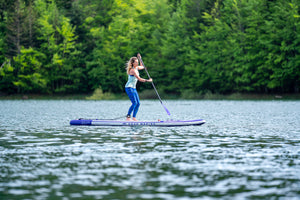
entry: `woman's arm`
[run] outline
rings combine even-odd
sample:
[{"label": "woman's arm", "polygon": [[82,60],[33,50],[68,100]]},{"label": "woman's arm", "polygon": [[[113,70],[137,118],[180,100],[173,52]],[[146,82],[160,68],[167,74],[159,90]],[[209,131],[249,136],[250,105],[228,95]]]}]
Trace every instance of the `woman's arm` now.
[{"label": "woman's arm", "polygon": [[152,82],[152,79],[146,79],[142,78],[138,75],[134,69],[131,69],[130,72],[130,74],[135,76],[140,82]]},{"label": "woman's arm", "polygon": [[138,68],[137,66],[138,70],[142,70],[146,67],[142,66],[138,66]]}]

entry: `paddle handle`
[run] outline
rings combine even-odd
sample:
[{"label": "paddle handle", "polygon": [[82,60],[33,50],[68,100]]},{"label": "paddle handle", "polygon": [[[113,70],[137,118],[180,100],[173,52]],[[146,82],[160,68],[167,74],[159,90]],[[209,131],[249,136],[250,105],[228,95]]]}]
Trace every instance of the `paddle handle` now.
[{"label": "paddle handle", "polygon": [[[153,81],[151,82],[154,89],[156,93],[161,104],[164,108],[168,115],[170,116],[170,112],[169,111],[163,103],[161,98],[155,86]],[[141,57],[140,53],[138,53],[137,56],[141,64],[143,65],[149,79],[151,79],[151,78],[146,66],[144,64]]]}]

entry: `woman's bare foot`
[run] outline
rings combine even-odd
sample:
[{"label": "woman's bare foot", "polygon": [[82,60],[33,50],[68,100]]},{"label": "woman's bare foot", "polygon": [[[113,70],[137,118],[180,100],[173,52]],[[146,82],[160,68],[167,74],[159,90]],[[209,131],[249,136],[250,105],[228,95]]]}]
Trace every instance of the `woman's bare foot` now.
[{"label": "woman's bare foot", "polygon": [[126,121],[133,121],[130,117],[126,117]]},{"label": "woman's bare foot", "polygon": [[134,121],[139,121],[134,117],[131,119]]}]

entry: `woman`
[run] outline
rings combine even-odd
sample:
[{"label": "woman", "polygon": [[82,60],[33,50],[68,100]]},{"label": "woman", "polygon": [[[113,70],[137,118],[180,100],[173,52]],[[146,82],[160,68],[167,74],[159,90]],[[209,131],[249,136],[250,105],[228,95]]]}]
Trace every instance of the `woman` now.
[{"label": "woman", "polygon": [[[139,96],[137,92],[136,87],[137,81],[144,82],[152,82],[152,79],[144,79],[139,76],[139,71],[137,70],[141,70],[145,68],[142,66],[138,66],[139,62],[137,57],[131,57],[127,64],[127,68],[128,80],[125,86],[125,90],[128,96],[132,103],[132,104],[129,109],[126,118],[127,121],[137,121],[136,117],[140,104]],[[131,114],[133,111],[133,117],[131,120]]]}]

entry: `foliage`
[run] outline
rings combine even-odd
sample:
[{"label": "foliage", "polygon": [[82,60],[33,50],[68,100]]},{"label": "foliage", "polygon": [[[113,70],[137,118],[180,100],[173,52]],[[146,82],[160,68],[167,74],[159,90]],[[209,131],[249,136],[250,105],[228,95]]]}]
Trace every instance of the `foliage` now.
[{"label": "foliage", "polygon": [[44,92],[46,89],[47,81],[43,75],[42,77],[41,71],[42,73],[41,69],[42,63],[39,61],[44,59],[45,55],[39,52],[32,49],[33,48],[26,49],[22,48],[21,53],[14,58],[14,68],[16,79],[13,83],[16,87],[18,91],[18,93],[35,92]]},{"label": "foliage", "polygon": [[[125,63],[139,52],[143,55],[143,60],[161,93],[185,97],[233,93],[273,93],[277,92],[288,93],[299,93],[300,69],[300,15],[299,0],[151,0],[47,0],[19,0],[5,1],[1,0],[0,5],[0,92],[9,93],[46,93],[50,94],[87,93],[95,91],[95,95],[101,96],[124,93],[124,85],[127,79]],[[148,94],[151,89],[151,84],[140,84],[138,89]],[[145,73],[141,72],[141,77],[147,77]]]},{"label": "foliage", "polygon": [[108,100],[115,99],[114,95],[113,94],[108,92],[104,93],[103,92],[102,87],[101,89],[101,85],[99,88],[95,89],[95,90],[92,95],[92,96],[85,98],[88,100]]},{"label": "foliage", "polygon": [[10,61],[9,60],[5,60],[1,66],[0,69],[0,91],[4,91],[8,93],[13,93],[15,89],[13,83],[16,79],[14,75],[14,69],[11,65]]}]

